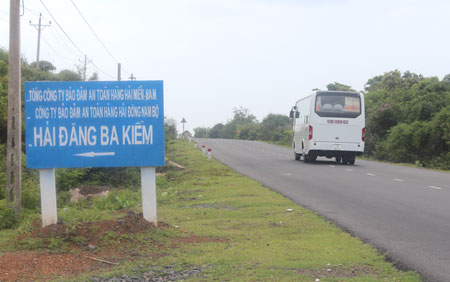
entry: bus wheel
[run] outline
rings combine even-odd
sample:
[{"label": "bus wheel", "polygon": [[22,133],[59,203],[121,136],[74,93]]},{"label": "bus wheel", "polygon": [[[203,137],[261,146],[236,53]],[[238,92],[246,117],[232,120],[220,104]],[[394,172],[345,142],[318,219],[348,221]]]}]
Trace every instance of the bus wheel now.
[{"label": "bus wheel", "polygon": [[303,160],[306,164],[307,163],[310,161],[309,156],[305,153],[304,149],[302,152]]},{"label": "bus wheel", "polygon": [[304,154],[303,155],[303,160],[305,163],[309,163],[310,160],[308,155]]},{"label": "bus wheel", "polygon": [[340,156],[336,156],[335,159],[336,159],[336,163],[340,163],[342,159]]},{"label": "bus wheel", "polygon": [[315,162],[317,158],[317,156],[312,156],[310,158],[309,156],[309,160],[312,162]]},{"label": "bus wheel", "polygon": [[294,153],[295,157],[295,160],[298,161],[300,160],[301,156],[301,154]]},{"label": "bus wheel", "polygon": [[355,163],[355,157],[352,157],[352,158],[348,160],[348,162],[350,165],[354,165]]}]

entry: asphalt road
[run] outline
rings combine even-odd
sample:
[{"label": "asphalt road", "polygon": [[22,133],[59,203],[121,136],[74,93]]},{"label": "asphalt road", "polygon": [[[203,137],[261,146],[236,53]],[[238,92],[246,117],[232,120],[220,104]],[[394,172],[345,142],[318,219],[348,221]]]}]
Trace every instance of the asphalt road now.
[{"label": "asphalt road", "polygon": [[237,171],[254,179],[291,199],[297,203],[322,215],[353,234],[375,246],[403,267],[418,271],[425,281],[450,281],[450,173],[439,172],[368,161],[357,160],[355,166],[336,164],[333,159],[319,158],[317,162],[309,164],[294,160],[293,152],[289,149],[260,142],[216,139],[196,139],[198,143],[212,149],[215,158]]}]

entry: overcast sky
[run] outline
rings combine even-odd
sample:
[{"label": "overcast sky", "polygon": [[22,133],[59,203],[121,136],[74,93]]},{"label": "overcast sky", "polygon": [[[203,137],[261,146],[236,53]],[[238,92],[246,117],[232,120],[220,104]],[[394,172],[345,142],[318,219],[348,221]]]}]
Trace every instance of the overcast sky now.
[{"label": "overcast sky", "polygon": [[[189,1],[185,0],[26,0],[21,23],[22,54],[30,63],[36,60],[37,31],[29,22],[37,24],[40,12],[43,16],[43,24],[53,23],[42,31],[40,59],[52,62],[59,69],[76,69],[85,53],[94,64],[88,64],[88,76],[97,70],[101,80],[114,80],[117,76],[117,61],[123,63],[122,79],[127,80],[131,73],[139,80],[164,80],[165,115],[179,123],[184,116],[187,120],[186,129],[202,126],[210,127],[219,122],[224,123],[231,118],[233,108],[242,106],[249,109],[260,121],[269,113],[287,114],[294,102],[315,88],[325,89],[327,84],[335,81],[349,85],[360,91],[369,78],[396,69],[441,78],[450,72],[450,1],[444,0],[417,1],[413,0],[387,0],[367,1],[345,0],[228,0],[224,1],[202,0]],[[9,0],[0,0],[0,47],[8,49],[9,35]],[[112,55],[105,50],[74,7],[73,1]],[[77,46],[73,45],[60,28],[61,27]],[[51,18],[42,1],[60,26]]]}]

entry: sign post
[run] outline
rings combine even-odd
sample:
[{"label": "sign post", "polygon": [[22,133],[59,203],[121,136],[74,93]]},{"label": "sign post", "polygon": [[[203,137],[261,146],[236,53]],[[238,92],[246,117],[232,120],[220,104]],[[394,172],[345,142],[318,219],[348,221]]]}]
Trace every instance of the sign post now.
[{"label": "sign post", "polygon": [[144,219],[157,225],[157,216],[156,193],[156,188],[155,167],[141,167],[141,181],[142,197],[143,215]]},{"label": "sign post", "polygon": [[39,169],[40,181],[41,204],[42,216],[42,225],[45,226],[57,223],[57,208],[56,193],[55,172],[55,168],[49,169]]},{"label": "sign post", "polygon": [[45,226],[56,222],[55,168],[98,167],[141,167],[141,173],[144,219],[156,223],[156,197],[154,167],[164,165],[164,126],[163,81],[110,81],[106,82],[95,81],[91,82],[25,82],[25,104],[27,163],[28,168],[40,169],[42,211],[43,225]]}]

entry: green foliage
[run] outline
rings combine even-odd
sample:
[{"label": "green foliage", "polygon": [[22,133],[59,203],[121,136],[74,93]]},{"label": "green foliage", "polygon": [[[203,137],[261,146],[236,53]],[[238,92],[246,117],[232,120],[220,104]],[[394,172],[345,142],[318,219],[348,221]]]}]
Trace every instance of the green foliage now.
[{"label": "green foliage", "polygon": [[279,114],[270,114],[265,117],[261,123],[259,123],[255,116],[249,112],[249,110],[242,107],[233,109],[233,118],[225,124],[219,123],[210,128],[200,127],[194,128],[194,136],[198,138],[220,138],[250,140],[261,140],[286,145],[291,144],[292,136],[291,126],[292,122],[288,116]]},{"label": "green foliage", "polygon": [[193,129],[194,131],[194,137],[199,138],[205,138],[209,137],[209,133],[210,129],[208,128],[202,127],[198,127]]},{"label": "green foliage", "polygon": [[87,79],[90,81],[98,81],[99,77],[97,72],[95,72],[91,75],[92,76]]},{"label": "green foliage", "polygon": [[58,168],[60,169],[56,169],[56,185],[57,191],[67,191],[80,185],[85,176],[85,174],[90,170],[86,168]]},{"label": "green foliage", "polygon": [[15,228],[18,223],[14,215],[14,211],[13,208],[9,207],[6,207],[2,205],[0,205],[0,230],[6,229],[10,229]]},{"label": "green foliage", "polygon": [[96,198],[93,202],[93,208],[100,210],[118,210],[126,208],[133,208],[140,205],[139,204],[141,201],[139,194],[131,190],[111,190],[107,197]]},{"label": "green foliage", "polygon": [[126,188],[135,188],[140,187],[140,168],[136,167],[109,167],[107,168],[91,168],[85,171],[83,178],[83,183],[87,183],[95,185],[108,186]]},{"label": "green foliage", "polygon": [[169,142],[167,141],[172,140],[176,139],[177,135],[176,123],[174,119],[168,118],[165,117],[164,124],[164,130],[165,138],[165,142]]},{"label": "green foliage", "polygon": [[22,207],[27,209],[34,210],[38,210],[40,207],[40,194],[39,183],[35,182],[33,179],[29,178],[27,179],[23,179],[22,184]]},{"label": "green foliage", "polygon": [[442,168],[447,167],[446,162],[450,146],[450,74],[441,81],[435,77],[428,78],[408,72],[402,74],[396,70],[369,79],[366,85],[366,154],[378,159],[399,162],[419,163],[424,166]]},{"label": "green foliage", "polygon": [[[44,60],[39,62],[39,69],[42,71],[47,72],[51,72],[57,69],[56,68],[51,62],[49,62]],[[36,66],[36,62],[34,62],[30,64],[30,67],[35,68]]]},{"label": "green foliage", "polygon": [[356,91],[350,87],[350,86],[336,82],[326,85],[328,90],[341,91]]},{"label": "green foliage", "polygon": [[81,75],[80,73],[69,70],[63,70],[56,74],[55,76],[55,80],[62,81],[81,81],[82,79]]},{"label": "green foliage", "polygon": [[4,144],[0,144],[0,200],[4,199],[6,196],[6,145]]}]

